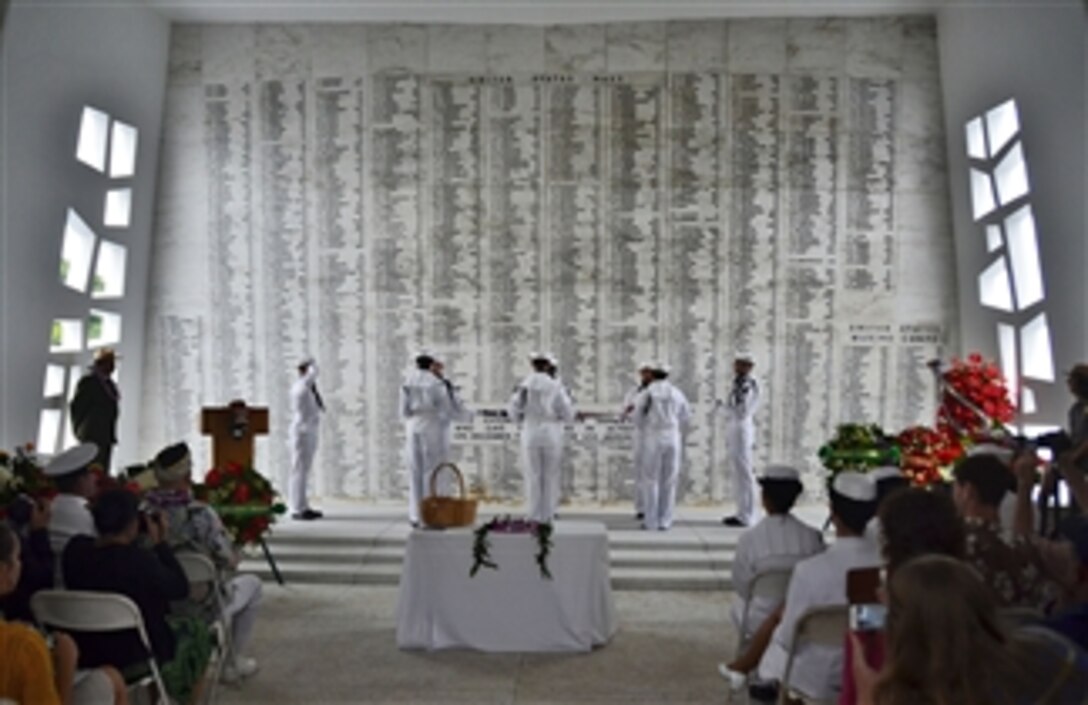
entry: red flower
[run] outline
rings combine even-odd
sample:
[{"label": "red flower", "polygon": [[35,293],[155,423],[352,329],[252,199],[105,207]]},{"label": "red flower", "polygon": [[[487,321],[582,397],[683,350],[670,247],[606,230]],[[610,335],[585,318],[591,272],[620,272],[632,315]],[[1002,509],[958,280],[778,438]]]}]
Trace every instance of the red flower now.
[{"label": "red flower", "polygon": [[233,462],[227,464],[226,470],[226,474],[234,477],[238,477],[242,476],[244,472],[244,468],[240,464]]},{"label": "red flower", "polygon": [[235,489],[232,496],[232,501],[238,504],[245,504],[249,501],[250,495],[249,487],[243,484],[239,484]]},{"label": "red flower", "polygon": [[213,489],[219,487],[223,481],[222,473],[217,469],[211,469],[206,475],[204,484]]}]

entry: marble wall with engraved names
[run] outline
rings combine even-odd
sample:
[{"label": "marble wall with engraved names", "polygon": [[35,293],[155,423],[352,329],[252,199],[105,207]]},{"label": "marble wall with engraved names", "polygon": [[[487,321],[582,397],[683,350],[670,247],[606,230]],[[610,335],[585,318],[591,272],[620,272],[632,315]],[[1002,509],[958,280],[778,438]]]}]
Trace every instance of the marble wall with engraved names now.
[{"label": "marble wall with engraved names", "polygon": [[[173,32],[149,310],[142,441],[147,454],[180,437],[198,449],[199,468],[209,455],[195,423],[199,407],[239,397],[271,408],[271,434],[258,445],[259,465],[283,488],[287,469],[288,390],[299,358],[315,355],[326,405],[316,466],[316,490],[323,494],[397,499],[406,493],[396,401],[401,374],[419,345],[437,350],[473,407],[501,409],[534,350],[553,350],[580,410],[617,413],[641,359],[667,359],[695,411],[684,454],[679,496],[683,502],[717,501],[730,495],[722,428],[713,406],[731,384],[731,354],[741,348],[754,354],[767,399],[758,415],[757,460],[799,463],[818,492],[816,450],[838,421],[873,421],[895,428],[932,418],[933,391],[924,362],[955,342],[957,320],[934,21],[919,16],[870,19],[708,21],[556,26],[176,25]],[[569,428],[563,485],[567,498],[604,503],[631,497],[630,428],[609,418],[592,418]],[[495,498],[521,497],[516,428],[487,415],[455,430],[455,452],[473,487]]]}]

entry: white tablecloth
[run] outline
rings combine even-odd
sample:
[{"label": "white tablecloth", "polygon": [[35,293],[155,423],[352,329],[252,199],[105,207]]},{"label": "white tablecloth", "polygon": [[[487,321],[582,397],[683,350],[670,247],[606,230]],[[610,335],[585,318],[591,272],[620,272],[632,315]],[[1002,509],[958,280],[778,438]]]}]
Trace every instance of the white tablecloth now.
[{"label": "white tablecloth", "polygon": [[415,531],[409,536],[400,583],[397,613],[397,644],[403,649],[437,649],[462,647],[494,652],[585,651],[609,641],[615,630],[614,606],[611,593],[607,531],[602,523],[556,522],[548,564],[553,580],[541,577],[535,559],[537,539],[529,534],[490,534],[490,554],[499,567],[496,571],[482,566],[475,577],[471,577],[473,530]]}]

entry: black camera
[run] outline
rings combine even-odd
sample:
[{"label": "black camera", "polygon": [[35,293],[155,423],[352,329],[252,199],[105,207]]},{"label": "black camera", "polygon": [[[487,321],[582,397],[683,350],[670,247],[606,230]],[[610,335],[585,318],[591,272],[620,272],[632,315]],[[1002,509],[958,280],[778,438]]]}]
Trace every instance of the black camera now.
[{"label": "black camera", "polygon": [[149,534],[149,523],[152,521],[158,521],[159,516],[157,512],[145,509],[141,509],[138,514],[139,528],[139,533],[144,534]]}]

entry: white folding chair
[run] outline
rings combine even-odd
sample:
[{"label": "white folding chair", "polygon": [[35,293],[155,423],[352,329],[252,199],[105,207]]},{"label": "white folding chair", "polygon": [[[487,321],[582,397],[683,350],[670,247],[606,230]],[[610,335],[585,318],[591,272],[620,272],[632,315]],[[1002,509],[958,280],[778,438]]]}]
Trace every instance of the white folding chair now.
[{"label": "white folding chair", "polygon": [[152,647],[138,606],[126,596],[117,593],[61,590],[41,590],[31,597],[31,608],[37,621],[44,626],[79,632],[108,632],[132,630],[137,633],[148,655],[149,675],[130,685],[130,688],[153,684],[156,689],[157,702],[166,705],[170,703]]},{"label": "white folding chair", "polygon": [[[802,615],[798,621],[788,656],[780,687],[779,704],[785,705],[791,695],[789,685],[795,655],[801,646],[805,644],[819,645],[842,649],[849,624],[849,607],[845,605],[836,605],[811,608]],[[815,703],[836,703],[837,698],[827,701],[816,700],[803,693],[794,693],[794,697],[799,695],[806,704]]]},{"label": "white folding chair", "polygon": [[231,631],[223,597],[223,589],[218,572],[213,562],[205,555],[192,551],[178,551],[176,557],[187,577],[190,585],[189,601],[202,607],[213,604],[216,616],[210,627],[216,638],[216,657],[213,664],[211,685],[206,689],[206,702],[214,702],[216,689],[224,666],[231,653]]},{"label": "white folding chair", "polygon": [[[735,654],[741,654],[747,642],[751,604],[756,597],[771,602],[782,603],[785,599],[792,574],[793,568],[774,568],[758,571],[751,581],[748,598],[744,601]],[[750,625],[756,628],[760,625]]]}]

